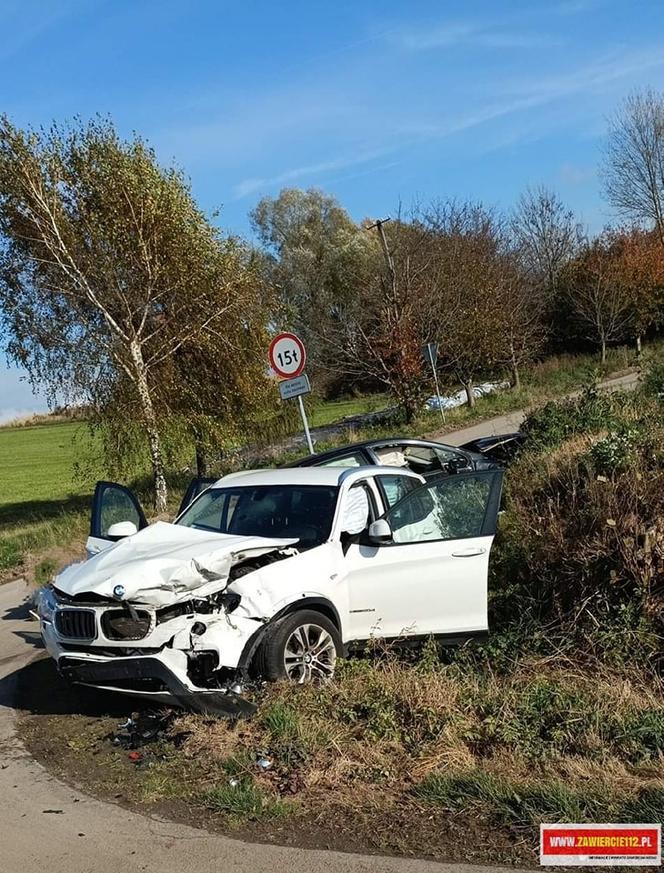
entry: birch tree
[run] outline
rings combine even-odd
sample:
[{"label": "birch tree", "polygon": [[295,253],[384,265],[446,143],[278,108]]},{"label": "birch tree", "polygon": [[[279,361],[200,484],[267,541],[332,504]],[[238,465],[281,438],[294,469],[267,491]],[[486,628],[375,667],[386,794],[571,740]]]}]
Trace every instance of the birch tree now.
[{"label": "birch tree", "polygon": [[41,130],[20,130],[5,117],[0,118],[0,305],[3,309],[6,346],[10,357],[27,368],[33,381],[48,387],[52,399],[63,395],[98,406],[112,396],[114,386],[124,384],[130,392],[149,446],[157,512],[165,511],[167,498],[164,461],[154,381],[172,355],[201,336],[216,336],[227,355],[233,353],[233,339],[226,328],[231,313],[243,310],[243,298],[252,292],[251,278],[243,268],[236,241],[221,238],[195,204],[187,182],[178,170],[160,167],[151,148],[139,136],[123,142],[109,120],[98,120]]}]

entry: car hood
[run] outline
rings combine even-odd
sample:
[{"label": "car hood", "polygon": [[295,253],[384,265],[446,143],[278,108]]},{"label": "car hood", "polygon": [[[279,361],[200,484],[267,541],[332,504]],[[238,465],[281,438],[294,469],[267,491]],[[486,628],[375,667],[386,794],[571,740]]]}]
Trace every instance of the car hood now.
[{"label": "car hood", "polygon": [[123,586],[124,592],[121,599],[135,603],[162,607],[187,599],[193,595],[201,599],[226,587],[230,568],[246,558],[286,548],[297,543],[296,539],[276,539],[253,536],[238,536],[208,532],[163,522],[158,522],[133,535],[120,541],[86,561],[66,568],[53,582],[57,590],[71,597],[91,594],[112,600],[116,586]]}]

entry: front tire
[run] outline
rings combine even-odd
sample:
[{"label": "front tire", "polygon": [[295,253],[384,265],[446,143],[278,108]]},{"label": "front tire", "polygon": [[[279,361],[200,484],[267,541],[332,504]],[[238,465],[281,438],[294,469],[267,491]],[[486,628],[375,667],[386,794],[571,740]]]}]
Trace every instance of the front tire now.
[{"label": "front tire", "polygon": [[327,617],[313,610],[301,610],[286,616],[269,629],[261,649],[259,666],[263,677],[270,680],[285,679],[297,684],[303,684],[330,679],[333,674],[336,661],[342,654],[343,647],[338,629]]}]

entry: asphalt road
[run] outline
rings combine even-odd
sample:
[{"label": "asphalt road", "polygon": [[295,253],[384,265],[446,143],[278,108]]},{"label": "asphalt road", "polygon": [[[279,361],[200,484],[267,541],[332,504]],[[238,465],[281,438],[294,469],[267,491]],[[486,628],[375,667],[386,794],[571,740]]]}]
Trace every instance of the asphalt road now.
[{"label": "asphalt road", "polygon": [[[530,410],[524,409],[483,421],[463,429],[452,432],[442,432],[430,434],[430,439],[457,446],[481,437],[517,431]],[[633,390],[638,383],[639,373],[631,373],[626,375],[603,381],[599,386],[601,390],[611,391],[622,390]],[[579,396],[580,392],[576,392],[569,397]]]},{"label": "asphalt road", "polygon": [[313,873],[459,873],[499,873],[501,868],[439,864],[421,861],[250,844],[164,820],[133,813],[118,806],[101,802],[65,785],[50,774],[26,752],[15,732],[14,698],[21,671],[36,657],[44,657],[35,646],[38,642],[37,624],[26,621],[27,609],[23,604],[29,589],[22,581],[0,586],[0,869],[3,873],[133,873],[270,873],[297,870]]}]

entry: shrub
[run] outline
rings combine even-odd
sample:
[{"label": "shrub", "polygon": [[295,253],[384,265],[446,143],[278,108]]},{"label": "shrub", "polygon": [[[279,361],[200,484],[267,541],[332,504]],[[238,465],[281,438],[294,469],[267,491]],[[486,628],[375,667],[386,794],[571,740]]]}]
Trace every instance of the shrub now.
[{"label": "shrub", "polygon": [[647,370],[643,383],[644,392],[657,400],[661,403],[664,403],[664,361],[655,361]]},{"label": "shrub", "polygon": [[638,431],[632,428],[627,428],[616,432],[612,432],[592,445],[589,453],[595,469],[598,473],[610,475],[618,471],[624,470],[634,459],[638,444]]},{"label": "shrub", "polygon": [[[596,433],[600,420],[595,399],[579,400],[580,407],[548,419],[557,422],[551,429],[539,428],[541,442],[525,452],[506,476],[506,508],[492,560],[492,628],[507,632],[525,645],[529,634],[550,650],[600,655],[614,660],[618,656],[656,665],[662,645],[657,638],[664,629],[664,422],[657,408],[642,398],[635,402],[621,395],[602,399],[604,425],[612,429],[593,443],[586,430]],[[551,447],[555,434],[573,433],[556,447]],[[572,432],[582,421],[584,431]]]},{"label": "shrub", "polygon": [[582,433],[591,433],[604,429],[616,420],[612,399],[609,395],[598,392],[596,386],[591,385],[586,387],[579,397],[556,401],[551,401],[529,414],[522,425],[522,432],[527,436],[527,444],[531,447],[539,450],[556,447],[572,436]]}]

